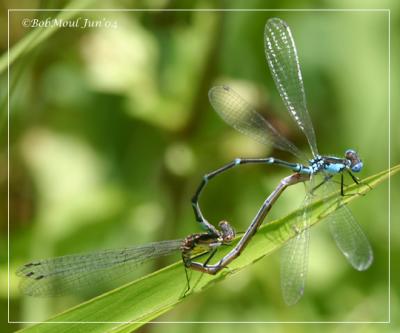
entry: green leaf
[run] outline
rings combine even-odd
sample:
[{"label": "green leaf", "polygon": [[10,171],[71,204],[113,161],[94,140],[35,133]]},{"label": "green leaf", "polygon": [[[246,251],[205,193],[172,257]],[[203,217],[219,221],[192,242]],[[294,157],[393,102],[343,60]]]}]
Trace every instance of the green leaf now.
[{"label": "green leaf", "polygon": [[[41,323],[21,330],[25,332],[74,332],[82,329],[82,322],[86,322],[84,329],[93,332],[103,332],[107,331],[120,332],[130,332],[166,312],[184,300],[183,296],[187,285],[184,269],[181,261],[171,265],[130,283],[81,304],[49,319],[46,323]],[[191,277],[191,292],[188,297],[239,271],[254,262],[278,249],[296,233],[291,226],[299,212],[295,211],[288,216],[262,226],[249,244],[245,251],[223,271],[215,276],[190,271]],[[370,191],[389,177],[400,171],[400,164],[389,170],[374,175],[364,180],[361,186],[351,185],[346,189],[355,193],[364,194]],[[321,200],[314,202],[310,208],[311,224],[315,224],[337,208],[337,192],[326,198],[329,205],[327,210]],[[344,197],[344,202],[348,203],[357,199],[366,200],[363,194]],[[228,252],[231,248],[223,247],[217,252],[216,259],[220,258]],[[236,239],[233,245],[239,240]]]}]

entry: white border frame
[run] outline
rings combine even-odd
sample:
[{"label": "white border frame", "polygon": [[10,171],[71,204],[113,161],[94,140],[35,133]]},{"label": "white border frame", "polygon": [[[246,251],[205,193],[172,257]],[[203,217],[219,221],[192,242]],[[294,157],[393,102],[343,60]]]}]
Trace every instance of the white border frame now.
[{"label": "white border frame", "polygon": [[287,321],[283,322],[277,321],[237,321],[233,322],[227,321],[203,321],[199,322],[195,321],[136,321],[108,322],[96,321],[92,322],[60,321],[47,322],[39,321],[10,321],[10,177],[10,105],[10,12],[57,12],[67,11],[90,12],[119,12],[123,11],[132,12],[184,12],[188,11],[197,12],[301,12],[386,12],[388,15],[388,168],[390,168],[391,162],[391,12],[390,8],[366,9],[260,9],[165,9],[125,9],[121,8],[103,9],[74,9],[70,8],[60,9],[22,9],[8,9],[7,24],[7,51],[8,55],[7,78],[7,227],[7,260],[8,274],[7,295],[8,299],[7,312],[8,324],[132,324],[136,323],[141,324],[390,324],[391,322],[391,175],[389,170],[388,187],[388,321]]}]

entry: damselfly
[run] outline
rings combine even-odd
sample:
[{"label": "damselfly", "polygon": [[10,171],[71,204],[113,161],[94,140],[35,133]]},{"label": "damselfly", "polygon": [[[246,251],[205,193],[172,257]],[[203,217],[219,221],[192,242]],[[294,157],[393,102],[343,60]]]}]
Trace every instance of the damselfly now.
[{"label": "damselfly", "polygon": [[[80,291],[118,279],[134,271],[138,266],[152,259],[169,255],[180,250],[185,267],[189,267],[193,259],[209,253],[209,257],[206,262],[210,259],[219,246],[229,244],[235,236],[235,232],[226,221],[221,221],[219,225],[221,230],[218,234],[202,233],[192,234],[183,239],[162,241],[124,248],[98,251],[89,253],[73,254],[54,258],[32,261],[22,266],[17,270],[16,274],[21,277],[20,288],[23,293],[30,296],[57,296],[76,293]],[[189,290],[189,279],[187,274],[187,289],[184,294]]]},{"label": "damselfly", "polygon": [[[356,151],[351,149],[346,150],[344,158],[319,155],[313,127],[307,108],[302,76],[296,48],[290,29],[284,21],[278,18],[272,18],[266,22],[264,37],[266,58],[277,89],[290,115],[306,137],[311,150],[312,156],[302,153],[295,145],[285,138],[264,118],[258,113],[237,93],[227,86],[216,86],[209,91],[209,99],[214,109],[225,122],[240,132],[259,142],[270,145],[290,153],[304,162],[302,163],[291,163],[271,157],[250,159],[238,158],[226,165],[210,173],[205,175],[192,200],[196,220],[211,234],[218,234],[219,230],[205,219],[199,205],[199,198],[204,188],[210,179],[238,165],[254,163],[275,165],[291,169],[295,173],[283,179],[278,186],[265,201],[241,240],[227,255],[214,265],[202,265],[198,263],[191,263],[191,268],[212,274],[216,273],[239,255],[244,249],[263,221],[266,215],[285,188],[300,182],[307,182],[307,191],[303,204],[302,214],[299,215],[297,223],[293,227],[297,234],[284,248],[281,263],[281,282],[284,300],[288,304],[294,304],[300,299],[304,291],[308,261],[309,226],[310,221],[307,209],[316,190],[322,190],[326,193],[332,190],[332,178],[336,175],[340,174],[341,196],[345,196],[344,189],[343,174],[347,173],[355,183],[360,184],[359,179],[353,174],[361,171],[363,164]],[[341,204],[340,195],[337,200],[341,207],[328,217],[330,230],[338,247],[354,268],[358,270],[366,270],[373,262],[373,253],[367,238],[347,207]],[[316,176],[322,176],[321,182],[315,186]]]}]

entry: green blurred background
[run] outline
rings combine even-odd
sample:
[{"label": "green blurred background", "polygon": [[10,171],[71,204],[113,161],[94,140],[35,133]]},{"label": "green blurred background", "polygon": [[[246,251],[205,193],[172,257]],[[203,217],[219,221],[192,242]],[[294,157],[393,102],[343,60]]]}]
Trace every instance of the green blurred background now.
[{"label": "green blurred background", "polygon": [[[205,11],[159,12],[88,11],[75,14],[75,18],[112,22],[117,27],[84,29],[62,28],[33,48],[27,47],[10,68],[10,94],[10,319],[17,321],[42,320],[83,300],[80,296],[49,299],[32,299],[20,295],[14,271],[20,265],[32,259],[182,237],[200,230],[193,216],[190,200],[203,174],[221,166],[236,157],[290,156],[258,144],[230,128],[218,117],[209,105],[207,91],[215,84],[229,84],[242,94],[288,138],[304,149],[308,149],[305,140],[285,111],[266,64],[263,47],[263,32],[266,19],[277,16],[285,20],[291,27],[299,53],[309,108],[321,153],[342,156],[346,148],[355,148],[364,160],[363,178],[388,168],[388,11],[221,12]],[[335,247],[324,223],[312,229],[308,282],[305,295],[297,306],[287,308],[280,295],[279,252],[263,259],[242,272],[187,300],[157,320],[176,321],[388,321],[388,185],[384,184],[350,206],[374,248],[375,260],[370,270],[361,273],[353,270]],[[240,231],[244,231],[264,199],[288,171],[265,166],[244,166],[216,179],[206,190],[201,202],[205,214],[213,223],[226,218]],[[7,159],[6,74],[2,71],[1,158],[2,214],[7,217]],[[35,29],[21,27],[22,18],[56,18],[57,12],[30,11],[10,13],[10,46],[14,45]],[[0,304],[3,315],[7,313],[7,221],[5,217],[1,222],[1,267]],[[269,220],[280,217],[297,208],[304,190],[299,186],[285,193],[271,212]],[[399,36],[399,20],[397,3],[370,1],[361,4],[371,7],[391,7],[392,41]],[[359,1],[303,1],[304,8],[352,8],[361,6]],[[26,1],[17,5],[22,8],[59,8],[75,4],[66,2]],[[148,325],[141,330],[148,332],[186,332],[186,325]],[[144,1],[135,5],[143,8],[188,8],[189,4],[182,2],[155,1],[151,7]],[[293,8],[297,1],[274,2],[253,1],[252,8]],[[318,326],[276,325],[273,331],[292,332],[320,330]],[[398,84],[392,80],[392,124],[398,122]],[[128,1],[83,3],[90,7],[118,8],[131,6]],[[192,332],[224,332],[233,326],[190,326]],[[139,276],[180,258],[176,256],[169,261],[164,259],[139,269]],[[400,255],[400,234],[392,232],[392,259]],[[398,133],[393,131],[392,166],[399,160]],[[397,69],[398,40],[392,43],[392,73]],[[398,264],[392,263],[392,289],[398,289]],[[210,1],[196,2],[193,8],[225,7]],[[392,291],[392,314],[399,311],[399,294]],[[379,327],[374,325],[357,325],[354,330],[375,332]],[[349,325],[324,327],[335,332],[348,331]],[[398,180],[393,179],[392,196],[398,195]],[[19,327],[2,324],[1,331],[13,331]],[[264,331],[271,326],[257,325],[251,329]],[[236,8],[248,7],[249,3],[236,1]],[[7,13],[3,11],[1,26],[5,29]],[[398,217],[398,207],[393,207],[392,218]],[[11,2],[5,2],[3,8],[14,7]],[[6,42],[3,38],[2,47],[6,53]],[[395,331],[398,325],[384,328]]]}]

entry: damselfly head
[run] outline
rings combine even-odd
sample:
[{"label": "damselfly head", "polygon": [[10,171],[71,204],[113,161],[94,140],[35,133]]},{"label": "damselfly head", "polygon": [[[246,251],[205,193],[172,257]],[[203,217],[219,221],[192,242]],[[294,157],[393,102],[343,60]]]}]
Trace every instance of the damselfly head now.
[{"label": "damselfly head", "polygon": [[362,170],[363,164],[362,160],[359,157],[356,151],[351,149],[345,151],[345,158],[348,160],[349,164],[349,168],[354,172],[359,172]]},{"label": "damselfly head", "polygon": [[235,230],[234,229],[229,223],[229,222],[223,220],[219,222],[219,226],[221,231],[221,236],[223,243],[229,243],[235,238],[236,234]]}]

